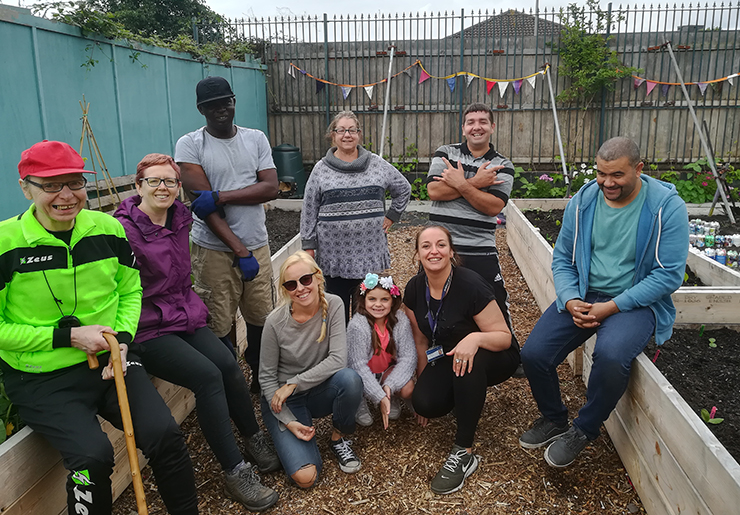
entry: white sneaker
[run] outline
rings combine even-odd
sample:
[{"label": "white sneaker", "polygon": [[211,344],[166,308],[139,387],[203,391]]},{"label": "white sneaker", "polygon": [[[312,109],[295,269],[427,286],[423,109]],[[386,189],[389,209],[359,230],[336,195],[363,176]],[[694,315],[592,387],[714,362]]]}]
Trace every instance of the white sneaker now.
[{"label": "white sneaker", "polygon": [[363,395],[355,417],[356,423],[362,426],[366,427],[372,425],[373,421],[373,418],[371,414],[366,400]]}]

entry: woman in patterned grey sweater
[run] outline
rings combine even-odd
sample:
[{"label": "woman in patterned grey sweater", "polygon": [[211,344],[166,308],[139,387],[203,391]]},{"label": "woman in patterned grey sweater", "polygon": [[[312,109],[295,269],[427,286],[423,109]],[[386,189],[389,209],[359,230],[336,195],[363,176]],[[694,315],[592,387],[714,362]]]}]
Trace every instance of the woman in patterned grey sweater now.
[{"label": "woman in patterned grey sweater", "polygon": [[[301,221],[302,248],[317,259],[326,277],[327,290],[341,297],[345,304],[344,314],[347,321],[351,295],[368,271],[380,271],[390,267],[390,256],[387,243],[386,232],[391,225],[399,220],[409,201],[411,188],[406,178],[388,162],[359,145],[361,132],[356,115],[350,111],[343,111],[336,115],[328,128],[327,137],[333,145],[322,160],[314,166],[306,186]],[[391,196],[391,207],[385,211],[385,196],[387,190]]]}]

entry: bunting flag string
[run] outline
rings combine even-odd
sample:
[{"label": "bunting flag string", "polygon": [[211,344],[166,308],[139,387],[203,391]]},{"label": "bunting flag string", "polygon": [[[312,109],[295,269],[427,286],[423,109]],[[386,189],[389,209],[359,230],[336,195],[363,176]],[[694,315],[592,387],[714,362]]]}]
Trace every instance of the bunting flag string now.
[{"label": "bunting flag string", "polygon": [[[480,76],[471,72],[461,71],[442,77],[431,75],[424,67],[420,60],[417,61],[391,76],[391,79],[403,74],[411,78],[410,69],[418,65],[420,70],[418,84],[422,84],[431,78],[445,80],[451,92],[454,92],[457,82],[457,76],[465,76],[466,86],[469,87],[475,78],[482,79],[486,84],[486,91],[489,96],[494,87],[498,84],[499,94],[503,97],[508,87],[509,83],[513,83],[514,90],[518,95],[521,90],[522,83],[526,80],[532,88],[536,89],[536,79],[538,75],[543,75],[549,71],[549,65],[545,66],[542,70],[524,77],[509,79],[495,79]],[[363,88],[370,99],[372,99],[374,88],[377,84],[387,83],[387,78],[369,84],[341,84],[322,79],[300,68],[291,61],[288,68],[288,73],[294,80],[296,76],[295,70],[315,81],[317,94],[323,91],[326,85],[336,86],[340,88],[344,99],[348,98],[353,88]]]},{"label": "bunting flag string", "polygon": [[647,92],[646,96],[650,94],[657,84],[657,83],[651,81],[647,81]]},{"label": "bunting flag string", "polygon": [[[740,73],[735,73],[725,77],[706,81],[696,82],[685,82],[684,84],[687,86],[692,85],[709,84],[728,81],[732,87],[733,84],[732,79],[738,76]],[[651,79],[647,79],[634,75],[630,76],[634,79],[635,89],[644,82],[659,84],[664,85],[673,86],[680,85],[680,82],[671,82],[659,81]]]},{"label": "bunting flag string", "polygon": [[700,82],[696,85],[698,86],[700,90],[702,95],[704,95],[707,87],[708,83]]}]

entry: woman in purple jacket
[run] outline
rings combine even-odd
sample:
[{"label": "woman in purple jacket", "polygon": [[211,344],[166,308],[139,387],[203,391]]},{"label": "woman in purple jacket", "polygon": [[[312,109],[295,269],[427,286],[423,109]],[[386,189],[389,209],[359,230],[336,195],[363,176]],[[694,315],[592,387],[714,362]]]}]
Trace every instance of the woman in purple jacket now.
[{"label": "woman in purple jacket", "polygon": [[232,419],[245,440],[247,449],[262,472],[277,470],[281,465],[272,445],[258,426],[244,375],[230,351],[206,325],[207,307],[192,288],[190,275],[189,230],[192,218],[188,208],[176,199],[180,185],[180,169],[169,155],[149,154],[137,165],[136,184],[138,195],[126,199],[114,213],[123,225],[139,266],[144,292],[140,322],[133,345],[149,373],[194,391],[198,418],[205,438],[224,470],[226,493],[253,511],[265,510],[277,502],[278,494],[260,483],[250,464],[243,459],[231,427]]}]

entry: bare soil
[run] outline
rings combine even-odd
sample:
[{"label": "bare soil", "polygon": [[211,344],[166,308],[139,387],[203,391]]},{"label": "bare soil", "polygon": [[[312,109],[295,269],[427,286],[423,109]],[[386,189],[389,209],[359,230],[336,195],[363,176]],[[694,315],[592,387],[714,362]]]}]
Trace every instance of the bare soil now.
[{"label": "bare soil", "polygon": [[[662,345],[656,359],[657,346],[652,340],[644,352],[651,360],[655,359],[656,366],[699,416],[702,409],[710,411],[713,406],[717,407],[716,418],[725,418],[721,424],[706,424],[735,459],[740,461],[740,397],[737,393],[740,388],[740,358],[737,353],[740,348],[740,332],[730,329],[708,331],[681,329],[676,329],[671,338]],[[558,235],[563,214],[562,210],[530,211],[523,212],[529,221],[538,228],[548,242],[554,243]],[[727,215],[691,217],[720,223],[720,234],[735,234],[740,232],[740,223],[731,224]],[[685,286],[705,286],[687,264]],[[709,347],[709,338],[715,338],[716,348]]]},{"label": "bare soil", "polygon": [[[480,468],[467,480],[462,491],[446,496],[435,496],[429,489],[430,481],[442,465],[453,443],[455,421],[451,415],[431,421],[426,428],[419,427],[407,411],[385,431],[378,420],[369,428],[359,427],[353,438],[355,448],[363,462],[359,473],[348,475],[340,471],[327,446],[331,428],[329,418],[316,420],[317,440],[325,463],[320,481],[312,490],[304,491],[290,485],[282,472],[263,475],[262,482],[280,492],[280,501],[267,513],[336,515],[345,514],[453,514],[457,515],[538,514],[601,514],[616,515],[646,513],[606,432],[586,449],[575,464],[564,470],[551,469],[543,460],[542,450],[525,450],[518,445],[518,438],[539,415],[525,379],[512,379],[489,390],[486,405],[479,424],[474,451],[483,456]],[[195,466],[201,514],[245,514],[250,512],[224,496],[221,471],[203,437],[193,412],[181,426]],[[506,230],[497,233],[503,272],[511,298],[512,318],[520,341],[524,342],[541,314],[506,245]],[[413,243],[420,224],[426,221],[426,216],[408,212],[402,221],[392,227],[389,236],[394,278],[402,285],[416,272],[417,266],[413,259]],[[574,414],[585,401],[585,388],[580,377],[573,379],[567,364],[560,368],[561,385],[565,402]],[[268,211],[268,226],[271,247],[274,253],[298,231],[296,222],[283,236],[273,223],[275,217],[295,217],[294,213]],[[143,472],[151,515],[165,513],[148,466]],[[135,506],[130,486],[114,505],[114,515],[129,515]],[[246,376],[249,369],[242,363]]]}]

